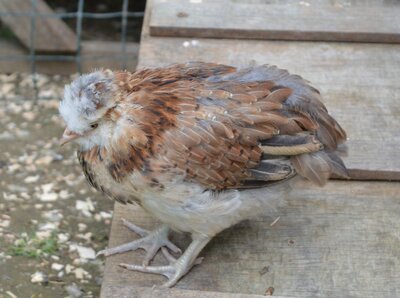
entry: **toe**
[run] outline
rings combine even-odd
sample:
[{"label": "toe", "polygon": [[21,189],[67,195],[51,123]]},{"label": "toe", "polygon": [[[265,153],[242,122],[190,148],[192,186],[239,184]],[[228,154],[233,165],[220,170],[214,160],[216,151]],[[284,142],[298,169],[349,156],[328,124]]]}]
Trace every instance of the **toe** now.
[{"label": "toe", "polygon": [[100,250],[102,251],[98,251],[95,256],[96,258],[102,255],[105,255],[106,250]]},{"label": "toe", "polygon": [[166,259],[169,263],[170,264],[172,264],[176,262],[178,260],[175,257],[170,254],[168,250],[164,247],[161,248],[162,253]]},{"label": "toe", "polygon": [[144,237],[148,235],[149,233],[150,232],[130,222],[123,218],[122,217],[122,222],[124,226],[125,226],[130,230],[139,235],[142,237]]},{"label": "toe", "polygon": [[143,266],[145,266],[149,265],[150,261],[152,261],[155,256],[160,248],[159,245],[155,244],[151,245],[146,251],[146,254],[142,262]]},{"label": "toe", "polygon": [[120,266],[131,271],[140,271],[138,272],[157,274],[163,275],[170,279],[172,278],[175,272],[175,268],[171,266],[145,266],[130,264],[122,263],[118,265]]},{"label": "toe", "polygon": [[174,244],[172,242],[168,241],[165,244],[165,246],[169,248],[169,249],[175,253],[177,253],[181,254],[182,252],[182,250]]},{"label": "toe", "polygon": [[184,275],[180,274],[177,273],[175,274],[165,283],[160,287],[164,288],[168,288],[172,287],[178,282],[180,278]]}]

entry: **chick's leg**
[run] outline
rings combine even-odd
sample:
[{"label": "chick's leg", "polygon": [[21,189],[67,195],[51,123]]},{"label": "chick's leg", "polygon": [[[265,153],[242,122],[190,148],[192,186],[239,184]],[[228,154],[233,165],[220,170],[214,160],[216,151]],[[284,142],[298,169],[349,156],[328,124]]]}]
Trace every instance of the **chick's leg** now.
[{"label": "chick's leg", "polygon": [[171,287],[175,285],[178,281],[181,278],[195,265],[199,264],[202,259],[197,257],[200,252],[211,239],[211,237],[204,235],[200,235],[195,237],[189,246],[183,254],[178,259],[174,259],[166,250],[162,250],[165,256],[170,263],[171,264],[164,266],[145,266],[126,264],[121,264],[119,265],[129,270],[138,271],[147,273],[160,274],[166,276],[169,280],[161,287]]},{"label": "chick's leg", "polygon": [[129,229],[142,237],[142,238],[135,240],[131,242],[107,249],[99,251],[97,254],[97,256],[101,255],[108,256],[125,252],[138,249],[143,249],[146,251],[146,255],[143,261],[143,265],[147,266],[157,253],[160,248],[165,246],[175,253],[180,253],[181,251],[178,247],[168,240],[169,228],[165,225],[162,226],[151,232],[141,228],[123,219],[123,224]]}]

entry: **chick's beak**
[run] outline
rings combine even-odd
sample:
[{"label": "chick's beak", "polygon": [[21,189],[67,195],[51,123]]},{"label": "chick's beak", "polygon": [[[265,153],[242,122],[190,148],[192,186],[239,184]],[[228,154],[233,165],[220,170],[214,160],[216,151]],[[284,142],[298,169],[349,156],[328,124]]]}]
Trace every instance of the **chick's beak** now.
[{"label": "chick's beak", "polygon": [[83,136],[75,132],[71,131],[67,128],[66,128],[63,134],[61,139],[60,140],[60,145],[62,146],[80,137],[82,137]]}]

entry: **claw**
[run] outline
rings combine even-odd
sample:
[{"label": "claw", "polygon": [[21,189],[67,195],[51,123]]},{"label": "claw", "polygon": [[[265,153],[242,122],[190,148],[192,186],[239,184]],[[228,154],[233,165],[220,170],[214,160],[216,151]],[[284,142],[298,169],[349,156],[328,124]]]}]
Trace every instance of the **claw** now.
[{"label": "claw", "polygon": [[128,228],[128,229],[141,236],[141,237],[145,237],[146,236],[150,233],[149,231],[142,228],[130,222],[123,218],[121,219],[124,226]]},{"label": "claw", "polygon": [[116,254],[122,253],[133,250],[142,249],[146,250],[146,254],[142,262],[143,266],[147,266],[157,253],[161,247],[166,247],[172,251],[176,253],[182,252],[178,247],[168,240],[168,232],[169,230],[167,226],[163,226],[159,228],[154,231],[150,232],[135,225],[131,223],[124,219],[122,219],[122,223],[130,230],[143,237],[141,238],[125,244],[120,245],[115,247],[102,250],[97,253],[96,257],[101,255],[108,256]]},{"label": "claw", "polygon": [[118,264],[125,269],[147,273],[158,274],[163,275],[168,278],[168,281],[161,286],[166,288],[171,287],[177,283],[194,265],[198,265],[202,262],[203,258],[197,258],[197,256],[205,245],[207,244],[210,238],[206,236],[202,236],[192,242],[182,256],[177,259],[171,255],[165,247],[161,248],[162,253],[169,263],[169,265],[161,266],[154,266],[138,265],[122,263]]}]

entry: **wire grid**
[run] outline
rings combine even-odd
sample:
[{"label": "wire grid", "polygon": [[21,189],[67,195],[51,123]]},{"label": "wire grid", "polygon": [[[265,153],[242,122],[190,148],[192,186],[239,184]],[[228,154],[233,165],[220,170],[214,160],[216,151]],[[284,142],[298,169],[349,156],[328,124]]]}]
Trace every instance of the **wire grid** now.
[{"label": "wire grid", "polygon": [[[82,31],[82,22],[84,18],[103,19],[108,19],[121,17],[121,36],[120,40],[121,48],[121,55],[93,55],[87,58],[94,59],[120,60],[122,69],[126,68],[127,63],[126,40],[128,20],[129,17],[143,17],[144,13],[142,12],[132,12],[128,11],[129,0],[123,0],[121,11],[104,13],[92,13],[84,12],[84,8],[85,0],[78,0],[78,8],[76,12],[54,13],[37,13],[37,0],[31,0],[31,12],[0,12],[0,16],[30,17],[31,21],[31,26],[29,42],[29,55],[22,55],[17,56],[13,55],[6,55],[0,56],[0,60],[15,61],[30,61],[31,65],[31,75],[36,101],[38,98],[38,87],[36,73],[36,61],[75,61],[76,63],[78,73],[82,74],[82,61],[83,61],[81,53]],[[67,18],[76,18],[76,55],[37,55],[34,46],[35,42],[36,24],[37,17],[54,18],[66,19]]]}]

